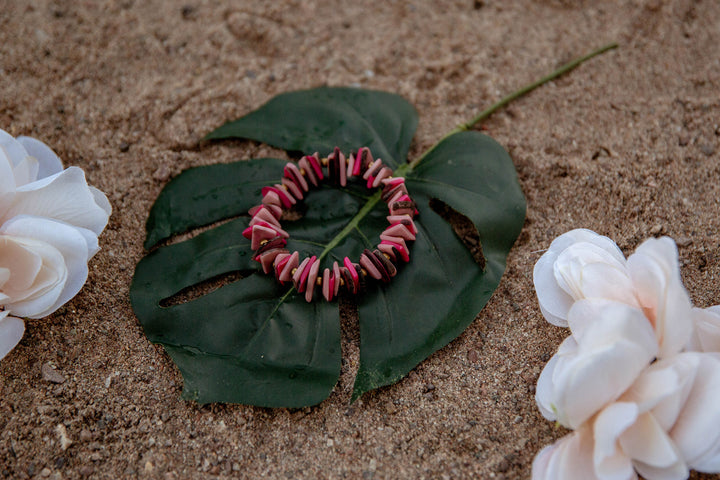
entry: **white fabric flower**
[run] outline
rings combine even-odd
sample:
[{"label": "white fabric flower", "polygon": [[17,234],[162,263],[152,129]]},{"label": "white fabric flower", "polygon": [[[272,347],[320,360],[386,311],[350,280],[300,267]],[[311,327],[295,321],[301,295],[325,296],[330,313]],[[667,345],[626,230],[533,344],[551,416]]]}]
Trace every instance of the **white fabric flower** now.
[{"label": "white fabric flower", "polygon": [[598,477],[594,475],[593,464],[593,436],[591,426],[585,423],[582,428],[563,437],[551,445],[544,447],[536,456],[532,465],[532,480],[597,480]]},{"label": "white fabric flower", "polygon": [[568,313],[576,301],[587,299],[603,299],[622,303],[642,310],[654,329],[659,346],[659,357],[666,357],[680,352],[689,339],[693,326],[690,300],[682,284],[679,268],[677,249],[673,241],[668,238],[646,240],[627,260],[614,242],[589,230],[577,229],[562,235],[552,242],[548,251],[544,253],[535,266],[533,274],[535,287],[542,313],[549,322],[558,326],[568,326]]},{"label": "white fabric flower", "polygon": [[720,304],[706,309],[694,308],[692,314],[694,326],[694,330],[690,340],[685,348],[689,351],[720,352]]},{"label": "white fabric flower", "polygon": [[[658,350],[654,332],[641,310],[619,302],[595,299],[577,301],[567,314],[570,326],[578,324],[574,334],[566,339],[539,376],[536,392],[536,401],[545,418],[556,421],[569,428],[577,428],[607,404],[618,398],[634,381],[656,356]],[[587,318],[593,318],[593,322],[588,322]]]},{"label": "white fabric flower", "polygon": [[0,311],[0,360],[15,347],[22,337],[24,333],[24,322],[20,319],[9,316],[9,311]]},{"label": "white fabric flower", "polygon": [[[568,327],[567,315],[574,302],[586,298],[601,298],[633,304],[634,300],[633,296],[627,294],[631,290],[626,273],[626,261],[624,255],[613,241],[586,229],[576,229],[563,234],[554,240],[547,251],[543,254],[534,267],[533,276],[534,283],[542,313],[549,322],[557,326]],[[618,283],[606,282],[607,278],[616,278]],[[606,291],[598,291],[602,287]]]},{"label": "white fabric flower", "polygon": [[84,173],[80,168],[73,167],[63,170],[59,159],[52,150],[40,141],[27,137],[14,138],[0,129],[0,306],[2,310],[0,320],[0,359],[13,348],[22,336],[22,321],[8,314],[31,318],[39,318],[50,314],[77,294],[87,278],[87,261],[99,250],[97,238],[107,224],[111,207],[105,195],[95,188],[87,185]]},{"label": "white fabric flower", "polygon": [[583,478],[605,480],[637,479],[637,473],[650,480],[661,479],[686,479],[690,469],[708,473],[720,473],[720,405],[717,400],[720,389],[720,354],[687,352],[653,364],[642,373],[626,392],[573,432],[540,452],[533,463],[533,480]]},{"label": "white fabric flower", "polygon": [[638,300],[646,316],[654,326],[660,349],[659,356],[663,358],[680,352],[689,340],[693,330],[692,315],[692,306],[688,295],[683,286],[679,265],[677,248],[673,240],[667,237],[657,239],[651,238],[642,243],[633,254],[628,257],[627,266]]}]

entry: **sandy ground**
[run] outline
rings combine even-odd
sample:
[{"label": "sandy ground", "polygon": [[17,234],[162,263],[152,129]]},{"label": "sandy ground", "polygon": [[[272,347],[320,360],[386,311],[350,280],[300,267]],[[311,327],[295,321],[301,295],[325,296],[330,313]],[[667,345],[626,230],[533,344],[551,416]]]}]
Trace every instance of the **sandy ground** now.
[{"label": "sandy ground", "polygon": [[[532,287],[532,266],[553,238],[570,229],[584,226],[614,238],[627,254],[648,236],[669,235],[678,240],[684,281],[694,302],[701,307],[720,303],[720,161],[720,3],[715,0],[644,0],[601,2],[560,0],[366,1],[280,1],[0,0],[0,129],[44,139],[69,164],[84,168],[90,182],[107,193],[115,211],[101,240],[102,250],[91,262],[88,284],[75,299],[48,319],[28,322],[25,339],[0,365],[0,473],[7,478],[413,478],[528,478],[534,453],[566,432],[541,418],[533,398],[537,376],[566,333],[542,320]],[[143,252],[144,225],[150,206],[168,179],[188,167],[279,153],[250,141],[198,145],[199,138],[219,124],[248,112],[280,92],[322,85],[354,85],[400,93],[416,105],[421,121],[410,155],[414,158],[452,128],[507,93],[543,75],[568,60],[612,40],[621,46],[496,113],[482,126],[512,154],[528,204],[527,220],[498,291],[464,334],[416,368],[406,379],[349,404],[358,345],[348,340],[341,380],[328,400],[315,407],[298,410],[274,410],[236,405],[198,405],[181,400],[182,377],[162,349],[147,342],[128,302],[128,284]],[[66,379],[57,384],[43,379],[41,368],[49,363]],[[62,427],[72,444],[61,442]]]}]

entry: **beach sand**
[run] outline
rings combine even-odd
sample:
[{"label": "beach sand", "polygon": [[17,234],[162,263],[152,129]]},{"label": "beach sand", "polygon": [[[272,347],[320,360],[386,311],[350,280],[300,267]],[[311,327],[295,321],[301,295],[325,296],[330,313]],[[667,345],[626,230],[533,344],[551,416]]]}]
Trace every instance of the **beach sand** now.
[{"label": "beach sand", "polygon": [[[542,319],[532,285],[532,267],[553,239],[569,229],[584,227],[613,238],[628,255],[647,237],[669,235],[678,242],[683,279],[693,301],[700,308],[720,303],[720,4],[715,0],[635,0],[608,2],[557,0],[370,1],[286,0],[276,2],[189,0],[183,2],[124,0],[88,1],[0,0],[0,127],[15,135],[31,135],[49,144],[66,163],[84,168],[89,182],[107,193],[114,210],[82,292],[48,319],[28,321],[24,340],[0,363],[0,476],[7,478],[161,478],[398,479],[529,478],[534,454],[568,432],[541,417],[533,398],[538,375],[567,333]],[[421,121],[409,155],[414,159],[447,132],[505,95],[573,59],[611,41],[620,45],[499,111],[479,126],[509,150],[528,203],[527,218],[497,292],[462,335],[415,368],[406,379],[349,403],[359,350],[352,319],[344,319],[343,374],[331,397],[317,406],[293,410],[214,404],[202,406],[181,399],[182,377],[161,347],[149,344],[130,306],[128,292],[135,265],[143,256],[144,225],[151,205],[167,180],[189,167],[285,153],[253,142],[200,143],[207,132],[256,108],[279,93],[302,88],[355,85],[401,94],[417,107]],[[62,374],[63,384],[43,379],[43,365]],[[693,479],[718,477],[693,473]]]}]

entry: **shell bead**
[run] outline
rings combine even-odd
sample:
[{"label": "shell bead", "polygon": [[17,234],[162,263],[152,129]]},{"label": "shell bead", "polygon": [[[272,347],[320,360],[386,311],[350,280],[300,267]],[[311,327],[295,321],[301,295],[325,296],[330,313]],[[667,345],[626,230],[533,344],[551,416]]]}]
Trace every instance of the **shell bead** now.
[{"label": "shell bead", "polygon": [[[399,261],[408,262],[410,258],[407,242],[414,241],[418,232],[412,218],[418,214],[416,204],[409,195],[403,177],[392,177],[392,169],[384,165],[380,158],[375,159],[367,146],[347,156],[337,147],[324,159],[317,154],[303,156],[297,163],[288,162],[283,169],[283,175],[279,183],[263,187],[261,204],[250,209],[251,220],[242,235],[249,240],[254,251],[253,259],[259,262],[264,273],[272,273],[281,284],[291,282],[296,290],[309,302],[313,300],[316,292],[328,302],[342,294],[356,295],[366,290],[368,282],[375,281],[387,283],[397,274]],[[390,225],[380,234],[380,243],[373,249],[365,249],[356,263],[346,256],[341,263],[334,261],[331,268],[321,269],[320,260],[315,256],[300,259],[299,251],[290,252],[286,247],[289,234],[282,227],[280,221],[283,212],[303,201],[308,191],[325,180],[336,186],[344,187],[352,180],[362,181],[368,189],[381,188],[381,198],[388,206],[387,220]]]}]

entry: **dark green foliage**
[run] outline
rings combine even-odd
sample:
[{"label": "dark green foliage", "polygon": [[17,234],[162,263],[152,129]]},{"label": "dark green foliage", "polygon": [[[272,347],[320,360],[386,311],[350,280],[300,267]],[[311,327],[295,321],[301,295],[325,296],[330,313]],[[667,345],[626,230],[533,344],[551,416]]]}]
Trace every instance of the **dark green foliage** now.
[{"label": "dark green foliage", "polygon": [[[354,399],[372,389],[398,381],[424,359],[460,334],[475,318],[499,283],[506,257],[524,222],[525,203],[512,162],[504,149],[489,137],[470,131],[449,136],[413,169],[404,162],[418,120],[413,107],[400,97],[382,92],[340,88],[322,88],[279,95],[256,111],[209,134],[208,138],[243,137],[294,151],[327,153],[337,144],[347,152],[369,144],[375,155],[405,174],[407,187],[419,208],[417,241],[411,246],[411,263],[400,265],[398,274],[388,285],[372,285],[359,301],[361,363],[355,384]],[[150,341],[162,344],[180,368],[185,381],[184,396],[202,403],[217,401],[290,408],[318,403],[329,395],[340,373],[340,329],[337,303],[318,298],[310,305],[289,286],[279,286],[273,277],[262,273],[241,233],[248,223],[247,210],[261,201],[260,188],[280,181],[284,160],[257,159],[188,170],[171,181],[159,195],[148,220],[146,247],[151,248],[165,238],[231,217],[242,216],[184,242],[156,249],[139,262],[131,288],[131,301]],[[300,251],[301,256],[323,254],[329,244],[334,245],[322,262],[324,268],[347,255],[356,261],[364,248],[373,247],[386,224],[387,205],[358,184],[343,190],[324,187],[310,193],[302,220],[282,223],[291,236],[287,248]],[[487,265],[482,269],[449,224],[428,205],[434,198],[471,220],[478,233]],[[208,280],[239,271],[239,279],[191,301],[165,306],[164,300]],[[350,221],[357,227],[344,231]]]}]

